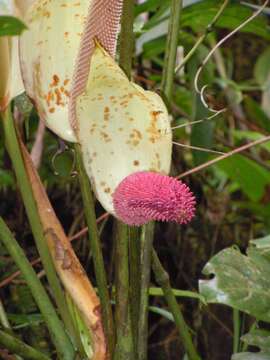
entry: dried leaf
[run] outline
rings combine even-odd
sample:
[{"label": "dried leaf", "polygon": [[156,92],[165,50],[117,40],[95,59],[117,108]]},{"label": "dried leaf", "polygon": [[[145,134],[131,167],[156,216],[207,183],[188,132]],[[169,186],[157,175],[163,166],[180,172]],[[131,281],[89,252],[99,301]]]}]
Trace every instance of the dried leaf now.
[{"label": "dried leaf", "polygon": [[101,322],[100,303],[95,291],[75,254],[69,241],[65,234],[63,229],[52,207],[39,177],[35,169],[30,156],[22,142],[20,144],[27,172],[31,183],[34,196],[35,197],[40,217],[48,243],[48,246],[51,254],[58,274],[66,290],[74,303],[80,312],[92,336],[92,340],[94,345],[94,354],[92,359],[101,360],[106,358],[106,345]]}]

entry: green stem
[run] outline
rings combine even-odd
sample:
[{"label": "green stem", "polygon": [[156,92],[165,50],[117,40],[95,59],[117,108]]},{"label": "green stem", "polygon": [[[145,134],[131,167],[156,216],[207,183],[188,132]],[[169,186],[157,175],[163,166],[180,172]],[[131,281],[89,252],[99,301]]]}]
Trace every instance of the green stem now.
[{"label": "green stem", "polygon": [[134,360],[134,352],[131,322],[129,300],[129,268],[128,245],[128,226],[117,221],[116,255],[116,285],[116,303],[115,312],[117,341],[114,356],[114,360]]},{"label": "green stem", "polygon": [[240,337],[240,314],[239,310],[235,309],[233,309],[233,325],[234,329],[233,344],[233,354],[238,353],[239,349]]},{"label": "green stem", "polygon": [[172,0],[171,4],[171,8],[168,33],[166,45],[164,65],[163,70],[161,86],[164,94],[169,102],[170,103],[172,95],[173,90],[174,72],[176,57],[178,41],[180,25],[180,15],[181,13],[183,0]]},{"label": "green stem", "polygon": [[[131,314],[129,292],[130,288],[129,281],[129,253],[128,249],[129,243],[129,237],[131,229],[127,226],[117,221],[116,228],[117,228],[116,249],[116,266],[115,270],[116,284],[116,305],[115,309],[116,327],[117,342],[114,356],[114,360],[130,360],[135,358],[134,353],[134,344],[132,331]],[[123,0],[123,10],[121,22],[119,65],[130,79],[131,76],[132,60],[134,41],[133,29],[134,11],[135,0]]]},{"label": "green stem", "polygon": [[148,328],[148,316],[149,294],[150,277],[151,269],[151,257],[155,223],[151,222],[150,224],[144,225],[142,229],[141,242],[141,261],[140,266],[141,270],[141,274],[140,281],[141,279],[140,300],[140,308],[138,322],[138,343],[137,348],[138,356],[138,360],[147,360]]},{"label": "green stem", "polygon": [[113,354],[114,342],[114,326],[113,322],[112,311],[108,289],[107,280],[100,239],[99,237],[96,219],[94,201],[90,183],[83,164],[81,149],[79,144],[75,144],[75,148],[77,167],[85,214],[86,221],[88,228],[88,232],[91,249],[93,253],[93,258],[98,291],[101,303],[103,324],[110,354]]},{"label": "green stem", "polygon": [[40,255],[45,272],[59,311],[67,329],[71,332],[73,328],[72,322],[68,310],[65,297],[55,270],[55,268],[48,248],[43,229],[38,212],[37,205],[32,190],[31,185],[24,164],[14,125],[14,120],[10,108],[9,108],[0,115],[2,115],[5,144],[12,162],[23,201],[34,237],[39,254]]},{"label": "green stem", "polygon": [[190,360],[200,360],[200,357],[197,352],[193,344],[191,336],[187,325],[185,321],[180,308],[178,304],[172,289],[171,286],[169,276],[163,267],[154,249],[152,255],[152,266],[155,277],[157,282],[161,287],[170,310],[174,318],[175,323],[184,346]]},{"label": "green stem", "polygon": [[133,22],[134,20],[134,0],[123,0],[123,8],[121,23],[121,31],[119,39],[120,48],[119,49],[119,64],[129,78],[131,77],[132,62],[132,58],[134,46]]},{"label": "green stem", "polygon": [[201,35],[195,43],[192,48],[184,58],[180,64],[176,67],[175,72],[176,73],[187,63],[194,54],[200,45],[206,38],[210,32],[212,32],[216,23],[223,13],[225,9],[229,3],[230,0],[225,0],[224,2],[217,13],[213,19],[208,25],[203,35]]},{"label": "green stem", "polygon": [[139,331],[138,330],[139,326],[138,321],[140,314],[140,291],[141,281],[140,283],[141,275],[141,261],[140,263],[141,242],[140,240],[141,232],[139,227],[129,227],[129,258],[130,280],[131,285],[129,290],[130,298],[131,325],[132,323],[133,339],[135,352],[134,356],[137,360],[137,351]]},{"label": "green stem", "polygon": [[2,218],[0,218],[0,240],[4,245],[12,258],[20,270],[26,281],[37,304],[47,325],[53,342],[55,346],[60,359],[70,360],[74,359],[74,351],[68,337],[65,332],[62,322],[60,321],[52,304],[45,290],[21,248],[6,225]]},{"label": "green stem", "polygon": [[11,327],[8,319],[2,302],[0,298],[0,323],[2,326],[3,327],[7,329],[11,329]]},{"label": "green stem", "polygon": [[[10,324],[8,319],[2,302],[0,298],[0,322],[3,328],[7,330],[11,336],[12,334],[13,336],[13,331]],[[16,355],[15,358],[17,360],[23,360],[20,356]]]},{"label": "green stem", "polygon": [[0,331],[0,344],[13,353],[14,353],[21,356],[25,359],[34,360],[49,360],[51,359],[44,354],[30,346],[21,341],[15,337],[1,330]]},{"label": "green stem", "polygon": [[[178,331],[190,360],[199,360],[200,358],[193,344],[192,339],[177,301],[170,284],[170,279],[168,274],[164,269],[154,249],[152,250],[152,267],[157,282],[162,288],[165,297],[171,312],[172,312]],[[165,56],[165,60],[161,87],[162,85],[162,90],[170,105],[172,99],[174,72],[180,25],[180,18],[183,2],[182,0],[172,0],[170,17],[166,48]]]}]

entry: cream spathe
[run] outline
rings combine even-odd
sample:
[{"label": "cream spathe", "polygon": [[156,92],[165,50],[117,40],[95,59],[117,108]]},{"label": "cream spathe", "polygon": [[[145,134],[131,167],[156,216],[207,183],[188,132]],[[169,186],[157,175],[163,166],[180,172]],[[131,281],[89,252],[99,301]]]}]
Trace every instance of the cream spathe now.
[{"label": "cream spathe", "polygon": [[32,6],[28,9],[25,19],[29,30],[24,32],[20,40],[20,56],[22,73],[25,86],[27,93],[34,102],[38,110],[40,116],[46,123],[49,128],[62,138],[68,141],[76,142],[76,137],[69,122],[68,109],[73,74],[79,49],[81,39],[84,28],[85,20],[89,5],[89,0],[83,0],[76,2],[54,0],[48,1],[40,0],[36,0]]},{"label": "cream spathe", "polygon": [[77,101],[77,134],[82,150],[85,166],[97,197],[105,209],[115,215],[112,196],[116,188],[124,178],[135,172],[142,171],[153,171],[168,175],[170,169],[172,148],[172,136],[168,112],[161,98],[153,92],[144,90],[139,86],[130,81],[112,58],[101,46],[97,45],[91,59],[90,73],[87,88]]}]

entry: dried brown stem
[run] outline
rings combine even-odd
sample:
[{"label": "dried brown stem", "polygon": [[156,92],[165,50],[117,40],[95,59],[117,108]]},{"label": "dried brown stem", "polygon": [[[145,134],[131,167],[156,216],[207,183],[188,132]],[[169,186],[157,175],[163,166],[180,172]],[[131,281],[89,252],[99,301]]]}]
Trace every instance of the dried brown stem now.
[{"label": "dried brown stem", "polygon": [[63,285],[81,314],[88,328],[93,340],[93,349],[94,353],[92,359],[99,360],[104,360],[106,357],[106,343],[101,322],[100,303],[95,291],[84,271],[72,248],[70,242],[66,236],[62,227],[54,212],[40,179],[35,169],[30,156],[22,142],[20,142],[20,145],[26,169],[31,183],[34,196],[36,200],[37,206],[44,232],[55,267]]},{"label": "dried brown stem", "polygon": [[267,136],[237,148],[227,153],[198,166],[179,175],[176,177],[179,179],[195,173],[204,169],[216,163],[236,154],[248,149],[254,146],[265,143],[265,142],[270,141],[270,136]]},{"label": "dried brown stem", "polygon": [[[7,286],[9,284],[14,280],[21,275],[21,272],[18,270],[6,278],[1,282],[0,283],[0,289],[3,287]],[[88,231],[88,227],[85,227],[74,235],[70,237],[69,236],[69,241],[72,241],[77,240],[87,233]],[[97,219],[97,224],[101,222],[102,220],[106,219],[109,215],[109,213],[105,213],[98,218]],[[41,258],[40,257],[35,259],[30,262],[33,267],[41,262]]]}]

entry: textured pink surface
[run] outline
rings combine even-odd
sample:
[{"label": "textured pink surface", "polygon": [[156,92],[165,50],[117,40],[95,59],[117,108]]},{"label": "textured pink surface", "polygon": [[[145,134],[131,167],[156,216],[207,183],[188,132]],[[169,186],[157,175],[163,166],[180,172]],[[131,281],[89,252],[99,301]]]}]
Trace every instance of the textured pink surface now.
[{"label": "textured pink surface", "polygon": [[137,172],[126,177],[118,186],[113,195],[113,202],[115,211],[118,218],[126,224],[140,226],[152,220],[163,221],[169,221],[176,222],[180,224],[184,224],[188,222],[193,218],[195,211],[195,198],[187,185],[176,179],[168,176],[153,172]]}]

